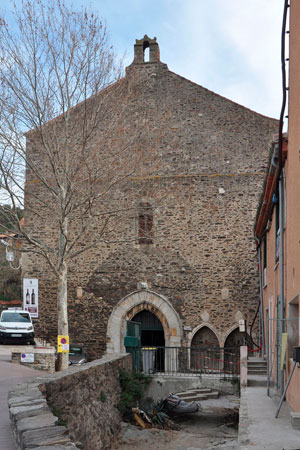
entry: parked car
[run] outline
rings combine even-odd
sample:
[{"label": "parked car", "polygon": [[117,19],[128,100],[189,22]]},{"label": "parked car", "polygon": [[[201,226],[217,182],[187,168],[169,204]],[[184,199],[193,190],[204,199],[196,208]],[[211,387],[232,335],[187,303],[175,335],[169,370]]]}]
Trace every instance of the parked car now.
[{"label": "parked car", "polygon": [[[83,346],[80,344],[70,344],[69,347],[69,366],[72,365],[79,365],[83,364],[87,362],[87,355],[85,351]],[[56,368],[57,371],[57,361],[58,353],[56,348],[55,360]]]},{"label": "parked car", "polygon": [[30,313],[24,310],[18,309],[10,309],[2,311],[0,321],[0,343],[4,344],[8,342],[21,343],[29,343],[33,345],[35,344],[34,339],[34,329]]},{"label": "parked car", "polygon": [[87,362],[87,355],[85,351],[83,346],[79,344],[70,344],[69,349],[69,365],[80,365]]}]

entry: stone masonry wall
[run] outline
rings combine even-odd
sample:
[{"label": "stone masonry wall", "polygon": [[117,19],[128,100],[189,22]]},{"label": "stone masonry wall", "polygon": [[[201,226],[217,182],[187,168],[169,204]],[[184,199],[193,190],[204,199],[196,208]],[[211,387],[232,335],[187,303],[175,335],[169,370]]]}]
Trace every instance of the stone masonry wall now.
[{"label": "stone masonry wall", "polygon": [[29,363],[22,361],[22,354],[24,354],[24,348],[22,351],[17,348],[12,349],[11,358],[12,363],[21,364],[36,370],[43,370],[49,373],[55,373],[55,348],[47,347],[46,348],[40,347],[35,347],[31,349],[27,352],[25,350],[25,353],[29,353],[33,354],[34,361]]},{"label": "stone masonry wall", "polygon": [[61,372],[28,382],[21,385],[9,393],[9,405],[12,427],[18,450],[22,450],[31,448],[64,449],[69,450],[79,448],[89,450],[110,449],[113,441],[119,431],[121,419],[117,406],[120,394],[119,375],[119,369],[131,370],[131,360],[130,355],[111,355],[79,367],[72,368],[65,372]]},{"label": "stone masonry wall", "polygon": [[[112,218],[106,240],[69,263],[68,284],[70,339],[87,345],[90,358],[99,357],[105,351],[107,322],[117,302],[135,290],[139,281],[146,281],[151,289],[169,300],[179,315],[183,325],[193,330],[204,322],[209,324],[217,331],[220,345],[242,317],[250,324],[254,316],[259,298],[255,243],[253,239],[253,224],[266,168],[268,143],[277,129],[277,121],[263,116],[224,98],[169,71],[165,64],[158,62],[129,65],[125,78],[88,102],[86,107],[92,111],[98,104],[103,112],[89,149],[99,151],[94,164],[105,165],[103,155],[116,153],[120,147],[129,149],[133,157],[140,157],[139,165],[130,179],[113,187],[97,206],[97,212],[91,221],[90,231],[78,241],[78,249],[92,241],[102,227],[101,213],[109,210],[122,211]],[[36,334],[54,343],[57,329],[56,306],[56,280],[45,261],[31,253],[23,256],[23,276],[39,278],[39,320],[35,326]],[[41,206],[38,217],[29,210],[25,212],[25,228],[43,238],[51,245],[55,245],[58,237],[54,211]],[[138,244],[138,205],[143,201],[153,205],[153,244]],[[29,173],[27,186],[28,194],[32,190],[46,202],[49,196],[40,184],[34,183]],[[39,158],[38,143],[32,134],[28,139],[28,152]],[[71,234],[78,227],[79,217],[75,215],[70,222]],[[80,106],[74,113],[74,124],[80,117]],[[77,294],[78,287],[83,288],[83,296]],[[187,331],[183,344],[189,342]],[[74,125],[74,140],[76,143],[76,129]]]}]

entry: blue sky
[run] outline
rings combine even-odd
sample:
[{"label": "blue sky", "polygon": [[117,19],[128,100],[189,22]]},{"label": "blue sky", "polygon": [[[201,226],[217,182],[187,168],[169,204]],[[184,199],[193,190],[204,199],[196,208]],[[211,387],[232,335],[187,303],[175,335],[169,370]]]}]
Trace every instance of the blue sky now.
[{"label": "blue sky", "polygon": [[150,38],[156,36],[160,45],[161,59],[173,71],[220,94],[259,112],[274,117],[279,117],[281,100],[280,44],[283,4],[283,0],[156,0],[149,1],[141,0],[94,0],[90,3],[101,12],[111,31],[112,42],[119,52],[126,51],[129,56],[128,62],[132,61],[134,40],[148,34]]},{"label": "blue sky", "polygon": [[[110,34],[112,43],[117,53],[121,54],[127,52],[126,65],[130,64],[133,58],[133,47],[136,38],[142,38],[146,33],[150,37],[157,37],[160,48],[161,60],[168,64],[169,69],[209,89],[261,113],[278,119],[280,113],[281,95],[280,43],[283,6],[283,0],[118,0],[73,0],[73,4],[87,6],[91,5],[106,21]],[[9,0],[1,0],[1,9],[9,8]]]}]

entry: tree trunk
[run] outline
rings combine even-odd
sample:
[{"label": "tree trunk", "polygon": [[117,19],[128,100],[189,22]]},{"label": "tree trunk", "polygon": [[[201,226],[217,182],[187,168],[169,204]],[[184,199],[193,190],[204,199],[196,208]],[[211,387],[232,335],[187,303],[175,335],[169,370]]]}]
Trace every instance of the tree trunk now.
[{"label": "tree trunk", "polygon": [[[58,323],[58,335],[68,336],[68,322],[67,299],[67,281],[68,267],[66,262],[64,259],[66,238],[68,225],[65,217],[62,227],[59,238],[59,255],[61,262],[58,277],[58,288],[57,301]],[[60,371],[66,370],[68,368],[69,358],[69,353],[59,353],[58,356],[57,370]]]}]

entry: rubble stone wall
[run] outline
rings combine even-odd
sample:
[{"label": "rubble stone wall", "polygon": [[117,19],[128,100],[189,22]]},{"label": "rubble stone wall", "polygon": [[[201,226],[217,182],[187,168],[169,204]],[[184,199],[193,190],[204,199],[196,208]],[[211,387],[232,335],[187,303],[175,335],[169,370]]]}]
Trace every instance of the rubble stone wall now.
[{"label": "rubble stone wall", "polygon": [[[47,348],[35,347],[29,350],[21,351],[18,348],[12,349],[11,359],[12,363],[21,364],[28,367],[32,368],[36,370],[42,370],[46,371],[50,373],[55,373],[55,348],[45,347]],[[27,361],[21,356],[27,353],[33,354],[34,362],[23,362]]]},{"label": "rubble stone wall", "polygon": [[131,370],[131,355],[111,355],[78,367],[74,367],[67,370],[19,385],[9,393],[9,408],[12,427],[18,450],[22,450],[30,448],[65,449],[75,449],[84,448],[85,450],[110,449],[114,438],[119,433],[121,418],[117,406],[120,396],[119,369]]},{"label": "rubble stone wall", "polygon": [[[96,108],[103,112],[89,148],[92,154],[96,149],[95,164],[104,164],[101,155],[111,155],[121,149],[120,158],[125,158],[126,149],[130,149],[134,174],[123,183],[117,184],[97,205],[97,212],[91,220],[90,229],[77,244],[78,250],[88,245],[102,228],[101,213],[115,211],[105,241],[70,261],[68,271],[69,332],[71,341],[86,344],[90,358],[98,357],[105,351],[107,324],[113,309],[120,300],[136,290],[138,282],[147,281],[150,290],[167,298],[172,304],[186,330],[194,330],[205,322],[217,331],[220,345],[224,344],[226,337],[242,317],[251,325],[259,299],[259,286],[253,226],[268,159],[268,143],[277,129],[277,121],[254,112],[173,73],[161,62],[131,65],[127,70],[126,77],[85,104],[88,112]],[[39,318],[35,328],[37,334],[54,344],[56,336],[56,301],[57,283],[46,262],[37,256],[28,253],[22,258],[23,276],[39,278]],[[29,210],[25,211],[25,228],[55,247],[58,237],[58,227],[49,202],[49,210],[42,205],[36,216]],[[153,208],[153,235],[151,244],[138,243],[138,207],[141,202],[148,202]],[[35,184],[28,173],[27,192],[32,190],[47,203],[49,196],[39,182]],[[28,138],[28,150],[38,159],[39,144],[31,134]],[[80,225],[80,218],[76,214],[70,222],[70,232]],[[74,113],[74,123],[79,124],[81,110],[79,106]],[[103,177],[115,170],[103,167]],[[189,342],[189,331],[186,331],[182,344]],[[74,125],[74,141],[76,144],[76,130]],[[136,158],[141,160],[135,169]]]}]

